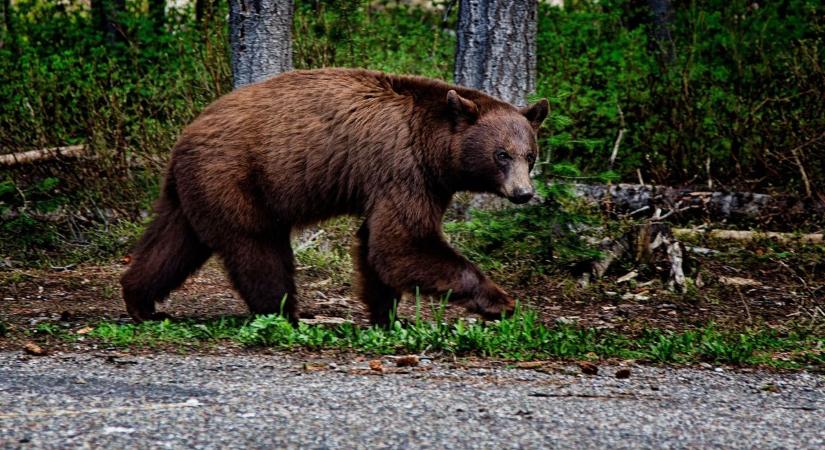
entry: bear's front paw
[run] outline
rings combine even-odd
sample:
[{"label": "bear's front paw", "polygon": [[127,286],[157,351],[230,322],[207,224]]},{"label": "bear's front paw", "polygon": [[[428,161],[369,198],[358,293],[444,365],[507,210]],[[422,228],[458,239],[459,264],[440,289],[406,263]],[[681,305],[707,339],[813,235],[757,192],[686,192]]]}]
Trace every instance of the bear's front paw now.
[{"label": "bear's front paw", "polygon": [[162,321],[167,319],[171,319],[171,317],[168,313],[154,311],[154,307],[150,310],[146,310],[127,308],[128,313],[132,318],[135,323],[139,323],[147,321]]},{"label": "bear's front paw", "polygon": [[486,320],[493,320],[512,315],[515,308],[515,302],[513,298],[497,286],[491,283],[481,297],[477,299],[477,312]]}]

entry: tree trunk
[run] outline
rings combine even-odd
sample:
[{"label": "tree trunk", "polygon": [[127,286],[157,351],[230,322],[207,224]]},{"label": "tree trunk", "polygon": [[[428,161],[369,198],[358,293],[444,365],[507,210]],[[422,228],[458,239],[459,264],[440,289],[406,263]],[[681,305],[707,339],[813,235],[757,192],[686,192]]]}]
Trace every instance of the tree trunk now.
[{"label": "tree trunk", "polygon": [[212,19],[214,15],[218,0],[196,0],[195,5],[195,10],[196,22],[200,24],[207,23],[211,23]]},{"label": "tree trunk", "polygon": [[[4,37],[7,37],[9,41],[14,42],[14,29],[13,24],[11,0],[2,0],[2,25],[4,28]],[[0,48],[3,48],[5,46],[5,42],[0,41]]]},{"label": "tree trunk", "polygon": [[105,35],[108,43],[114,43],[122,40],[123,36],[117,23],[117,16],[125,11],[125,0],[91,0],[91,7],[93,19],[98,31]]},{"label": "tree trunk", "polygon": [[156,32],[162,32],[165,24],[165,14],[166,0],[149,0],[149,14],[153,23]]},{"label": "tree trunk", "polygon": [[653,45],[653,50],[657,52],[661,58],[661,61],[667,63],[671,62],[674,56],[673,42],[671,32],[671,24],[673,16],[673,10],[671,0],[648,0],[648,4],[650,8],[652,17],[651,42]]},{"label": "tree trunk", "polygon": [[292,45],[291,38],[293,7],[293,0],[230,0],[230,14],[229,18],[231,55],[234,88],[259,81],[292,69]]},{"label": "tree trunk", "polygon": [[511,103],[521,106],[526,105],[527,95],[535,91],[536,81],[536,62],[537,0],[460,0],[457,34],[457,45],[454,78],[456,83],[481,90]]}]

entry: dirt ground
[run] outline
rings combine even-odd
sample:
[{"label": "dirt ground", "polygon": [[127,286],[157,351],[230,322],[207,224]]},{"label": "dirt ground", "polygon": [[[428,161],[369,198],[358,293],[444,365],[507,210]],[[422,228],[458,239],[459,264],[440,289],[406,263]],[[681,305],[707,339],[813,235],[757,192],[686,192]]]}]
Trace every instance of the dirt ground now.
[{"label": "dirt ground", "polygon": [[[670,292],[656,275],[642,274],[627,282],[617,282],[628,269],[619,267],[603,279],[584,288],[578,287],[576,278],[571,274],[531,275],[492,273],[491,277],[540,315],[543,321],[611,329],[632,334],[646,328],[681,330],[702,326],[712,322],[725,329],[739,329],[758,326],[785,329],[803,325],[825,329],[825,272],[819,255],[825,254],[822,250],[766,249],[756,244],[749,244],[720,256],[693,256],[694,278],[698,287],[683,294]],[[0,319],[7,329],[6,338],[0,338],[0,348],[18,348],[40,321],[62,321],[67,328],[78,328],[104,320],[129,320],[120,296],[118,278],[125,269],[125,263],[119,261],[108,264],[34,270],[7,270],[0,273]],[[367,325],[365,308],[354,298],[349,280],[350,263],[320,268],[305,264],[298,264],[298,279],[301,318],[322,321],[339,318]],[[213,259],[158,308],[177,318],[205,319],[225,315],[246,315],[246,307],[227,280],[219,261]],[[399,317],[414,317],[416,301],[407,297],[399,306]],[[420,304],[423,315],[430,318],[437,305],[425,298]],[[465,315],[462,309],[447,307],[447,319]]]}]

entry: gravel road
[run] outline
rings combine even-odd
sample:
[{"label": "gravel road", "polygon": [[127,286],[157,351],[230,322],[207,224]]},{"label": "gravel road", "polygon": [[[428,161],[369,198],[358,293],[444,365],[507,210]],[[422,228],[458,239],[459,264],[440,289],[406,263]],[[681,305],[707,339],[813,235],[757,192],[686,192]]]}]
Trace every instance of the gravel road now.
[{"label": "gravel road", "polygon": [[0,448],[506,448],[825,448],[825,376],[811,373],[783,374],[706,369],[669,369],[632,366],[629,379],[616,379],[616,367],[601,367],[597,376],[582,375],[576,366],[544,365],[542,371],[499,367],[458,367],[440,360],[409,369],[396,369],[389,358],[384,360],[385,374],[369,369],[367,361],[315,360],[284,355],[204,356],[182,355],[129,356],[105,354],[60,354],[32,358],[18,353],[0,353]]}]

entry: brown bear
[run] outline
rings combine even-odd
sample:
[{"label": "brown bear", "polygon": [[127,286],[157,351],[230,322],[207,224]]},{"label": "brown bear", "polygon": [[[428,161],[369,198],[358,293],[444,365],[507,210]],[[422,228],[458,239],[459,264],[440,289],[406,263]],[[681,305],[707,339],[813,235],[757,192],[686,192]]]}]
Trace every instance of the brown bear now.
[{"label": "brown bear", "polygon": [[449,293],[449,300],[490,319],[512,311],[514,300],[444,241],[441,228],[442,217],[456,191],[491,192],[517,203],[527,202],[534,193],[529,174],[537,155],[536,131],[548,113],[546,99],[521,109],[475,90],[421,77],[399,76],[358,69],[323,69],[290,72],[231,92],[212,103],[183,132],[173,150],[162,193],[155,207],[155,217],[133,250],[131,265],[120,280],[128,313],[137,321],[156,318],[155,303],[163,300],[214,253],[221,257],[233,284],[253,313],[282,313],[294,321],[297,317],[291,230],[339,215],[358,215],[366,218],[358,231],[354,257],[358,271],[358,295],[367,305],[373,323],[386,324],[393,306],[404,291],[436,295]]}]

